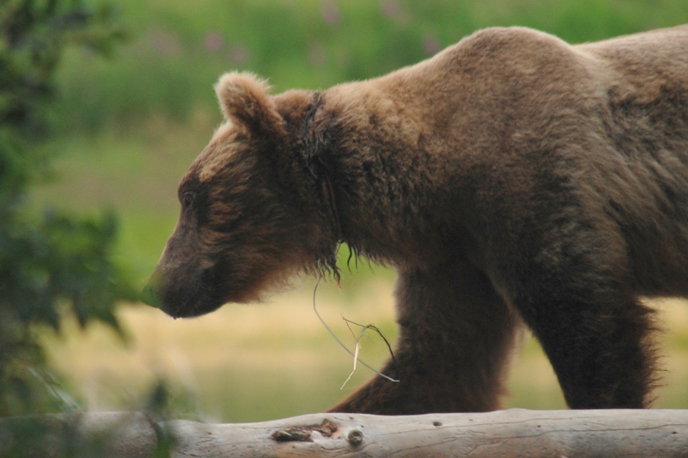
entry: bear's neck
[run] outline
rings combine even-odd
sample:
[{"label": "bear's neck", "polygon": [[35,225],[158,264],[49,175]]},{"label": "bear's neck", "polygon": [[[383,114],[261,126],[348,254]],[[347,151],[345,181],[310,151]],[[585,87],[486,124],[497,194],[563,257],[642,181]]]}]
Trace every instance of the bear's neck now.
[{"label": "bear's neck", "polygon": [[435,155],[427,154],[433,139],[423,133],[423,123],[401,105],[378,93],[354,92],[340,98],[336,87],[320,96],[309,127],[310,135],[308,156],[322,187],[322,198],[328,209],[330,220],[339,233],[339,237],[355,251],[371,259],[395,265],[424,263],[423,258],[430,259],[447,248],[438,229],[446,225],[436,220],[442,217],[435,209],[444,206],[442,201],[447,197],[437,171],[440,166]]}]

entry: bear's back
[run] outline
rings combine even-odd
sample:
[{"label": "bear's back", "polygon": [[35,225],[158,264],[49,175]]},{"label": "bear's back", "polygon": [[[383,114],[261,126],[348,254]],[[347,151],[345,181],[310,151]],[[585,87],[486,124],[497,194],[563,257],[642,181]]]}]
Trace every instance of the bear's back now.
[{"label": "bear's back", "polygon": [[594,43],[589,43],[573,46],[579,51],[593,58],[603,60],[605,64],[633,82],[653,80],[660,78],[682,86],[688,90],[688,24],[675,27],[620,37]]}]

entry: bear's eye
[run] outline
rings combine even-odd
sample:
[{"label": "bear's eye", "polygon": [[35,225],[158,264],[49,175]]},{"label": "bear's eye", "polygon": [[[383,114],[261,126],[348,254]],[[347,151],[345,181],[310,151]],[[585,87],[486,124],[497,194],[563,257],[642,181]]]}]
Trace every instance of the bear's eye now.
[{"label": "bear's eye", "polygon": [[186,192],[183,196],[182,201],[182,206],[185,210],[189,208],[190,208],[193,203],[194,199],[194,194],[190,192]]}]

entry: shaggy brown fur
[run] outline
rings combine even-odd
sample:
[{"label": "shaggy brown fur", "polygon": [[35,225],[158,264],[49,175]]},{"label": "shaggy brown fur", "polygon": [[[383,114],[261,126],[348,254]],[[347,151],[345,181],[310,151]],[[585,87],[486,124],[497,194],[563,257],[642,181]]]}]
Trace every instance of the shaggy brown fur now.
[{"label": "shaggy brown fur", "polygon": [[426,61],[373,80],[339,85],[321,93],[295,90],[271,97],[267,85],[249,74],[233,73],[223,76],[216,87],[226,121],[183,178],[178,191],[183,211],[151,281],[150,290],[164,311],[177,318],[212,312],[224,303],[253,301],[267,288],[283,283],[294,271],[336,270],[335,251],[342,241],[364,256],[396,266],[399,274],[396,292],[400,330],[396,364],[383,370],[402,381],[394,384],[378,377],[332,409],[338,411],[399,414],[452,411],[484,411],[498,408],[508,361],[518,326],[523,321],[535,333],[552,363],[569,404],[572,408],[645,407],[654,381],[653,318],[639,297],[688,296],[688,25],[589,44],[571,46],[550,35],[522,28],[481,30]]}]

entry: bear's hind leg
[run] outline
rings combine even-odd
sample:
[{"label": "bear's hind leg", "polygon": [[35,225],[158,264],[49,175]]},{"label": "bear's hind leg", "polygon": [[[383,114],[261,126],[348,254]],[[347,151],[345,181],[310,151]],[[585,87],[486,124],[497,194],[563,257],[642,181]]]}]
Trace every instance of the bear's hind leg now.
[{"label": "bear's hind leg", "polygon": [[395,352],[397,364],[388,363],[382,372],[398,379],[398,384],[377,376],[329,411],[378,414],[420,414],[434,412],[473,412],[494,410],[500,407],[500,396],[506,392],[504,385],[508,364],[521,321],[516,311],[509,309],[495,291],[489,279],[479,270],[463,260],[439,265],[432,269],[408,269],[400,271],[396,294],[400,335]]}]

